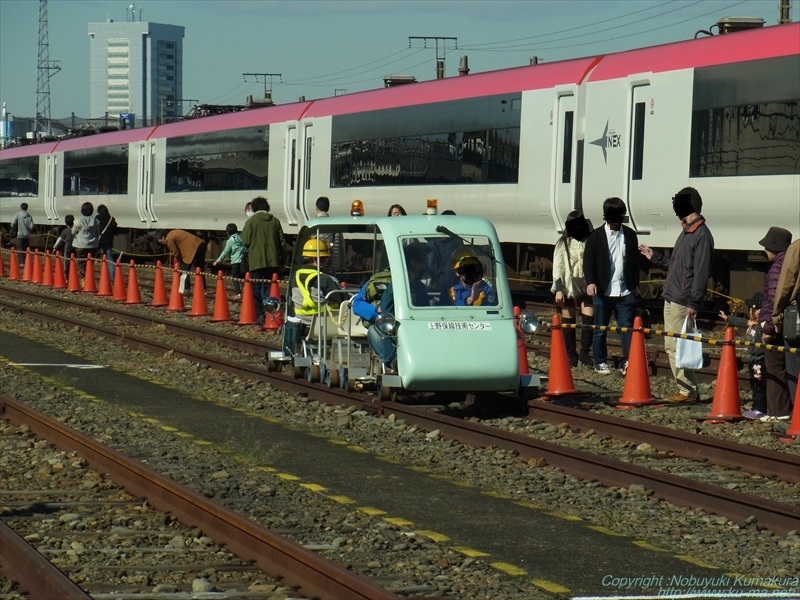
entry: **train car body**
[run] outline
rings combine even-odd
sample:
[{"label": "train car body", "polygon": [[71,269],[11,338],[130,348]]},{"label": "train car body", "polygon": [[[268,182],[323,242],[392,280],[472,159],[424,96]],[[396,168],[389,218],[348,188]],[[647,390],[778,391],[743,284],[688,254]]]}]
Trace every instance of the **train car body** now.
[{"label": "train car body", "polygon": [[729,270],[749,271],[750,252],[762,253],[757,241],[770,226],[779,224],[800,235],[800,23],[787,24],[605,55],[480,73],[157,126],[0,151],[0,222],[7,223],[25,198],[38,225],[58,225],[85,200],[106,204],[131,238],[150,229],[181,228],[221,232],[228,222],[241,223],[244,202],[264,194],[287,233],[294,236],[313,214],[316,197],[329,196],[332,215],[347,214],[353,198],[362,200],[369,216],[386,214],[389,206],[399,202],[411,213],[422,213],[426,198],[438,198],[440,208],[491,218],[506,247],[506,259],[512,271],[540,277],[569,211],[580,208],[595,224],[600,224],[603,199],[617,195],[627,203],[632,224],[644,244],[670,249],[681,228],[671,209],[671,196],[686,185],[698,188],[704,200],[704,213]]},{"label": "train car body", "polygon": [[[392,397],[398,392],[459,392],[471,394],[485,392],[531,393],[542,383],[539,376],[520,375],[515,315],[499,239],[490,221],[475,217],[423,215],[392,218],[361,217],[312,219],[299,232],[289,279],[283,351],[269,353],[269,365],[273,370],[289,363],[296,376],[346,389],[378,389],[383,397]],[[307,269],[311,259],[303,254],[309,240],[325,240],[337,235],[336,248],[347,248],[346,259],[336,274],[344,285],[328,292],[324,300],[320,299],[315,313],[300,321],[291,299],[296,296],[294,289],[307,275],[296,276],[298,269]],[[370,325],[357,316],[351,299],[376,271],[390,273],[394,306],[393,315],[381,315],[391,320],[385,335],[397,349],[396,364],[390,374],[371,348],[367,329]],[[475,265],[480,262],[483,280],[494,291],[470,305],[458,303],[453,289],[458,280],[453,264],[468,254]],[[423,271],[410,269],[407,253],[412,245],[426,258]],[[312,269],[325,269],[325,263],[318,262]]]}]

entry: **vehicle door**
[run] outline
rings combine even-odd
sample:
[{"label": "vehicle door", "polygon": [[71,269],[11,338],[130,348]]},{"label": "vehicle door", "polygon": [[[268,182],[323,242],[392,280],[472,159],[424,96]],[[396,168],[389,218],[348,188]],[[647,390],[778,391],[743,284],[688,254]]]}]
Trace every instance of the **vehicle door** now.
[{"label": "vehicle door", "polygon": [[131,165],[129,171],[136,174],[136,182],[129,182],[129,186],[134,183],[136,191],[136,205],[139,218],[142,223],[150,224],[158,221],[154,208],[155,171],[156,159],[156,141],[146,141],[135,144],[136,150],[134,154],[135,165]]},{"label": "vehicle door", "polygon": [[311,178],[313,139],[313,123],[299,122],[296,126],[289,126],[287,133],[286,156],[285,164],[287,171],[284,178],[287,187],[284,193],[284,211],[289,225],[295,225],[309,218],[306,208],[306,203],[311,183]]}]

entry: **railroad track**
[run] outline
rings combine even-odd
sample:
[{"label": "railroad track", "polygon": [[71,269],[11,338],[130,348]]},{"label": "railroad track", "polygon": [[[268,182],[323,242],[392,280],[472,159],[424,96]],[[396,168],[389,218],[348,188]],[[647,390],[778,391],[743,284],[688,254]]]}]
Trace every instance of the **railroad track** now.
[{"label": "railroad track", "polygon": [[[697,507],[741,521],[755,516],[760,525],[781,533],[795,529],[800,513],[797,503],[770,500],[763,495],[756,496],[758,484],[749,485],[746,493],[629,463],[623,452],[622,460],[540,440],[401,403],[381,402],[372,396],[349,393],[296,379],[280,373],[267,373],[263,366],[252,359],[245,363],[200,352],[196,347],[175,349],[175,339],[167,343],[98,325],[86,325],[82,319],[51,315],[37,309],[17,307],[41,318],[62,321],[86,328],[91,327],[100,335],[117,338],[132,346],[160,353],[172,351],[199,363],[237,375],[242,378],[268,381],[278,389],[305,394],[314,399],[334,404],[355,406],[381,414],[394,414],[427,430],[437,430],[446,436],[464,443],[485,447],[494,446],[517,452],[520,456],[541,459],[570,473],[616,486],[642,485],[654,491],[659,497],[680,505]],[[777,452],[765,452],[757,457],[747,457],[732,444],[726,446],[713,439],[691,439],[709,437],[685,434],[683,441],[665,451],[677,453],[675,448],[692,440],[695,449],[680,450],[692,464],[699,464],[692,459],[700,456],[711,464],[741,466],[747,464],[753,473],[765,478],[782,479],[784,473],[790,473],[780,486],[790,486],[777,494],[791,495],[792,470],[800,473],[800,459]],[[619,426],[612,435],[659,449],[663,431],[638,427],[633,420],[625,433]],[[194,337],[196,327],[184,331],[183,335]],[[563,413],[557,416],[569,424],[570,415]],[[575,424],[576,430],[585,429],[588,425],[584,422]],[[223,336],[213,343],[225,343]]]},{"label": "railroad track", "polygon": [[[273,586],[294,586],[305,596],[345,600],[356,599],[398,599],[397,595],[341,566],[331,562],[233,511],[47,416],[24,405],[5,395],[0,395],[0,409],[2,418],[17,426],[25,426],[65,452],[74,453],[127,491],[130,496],[104,485],[88,486],[85,479],[69,482],[65,476],[57,481],[67,488],[20,492],[12,503],[9,499],[10,490],[4,490],[5,522],[24,531],[29,539],[47,539],[49,548],[66,547],[76,557],[86,554],[85,559],[70,561],[68,552],[60,563],[61,568],[81,573],[81,586],[64,576],[41,554],[30,549],[23,539],[7,526],[0,527],[0,564],[6,577],[20,583],[21,588],[33,597],[50,598],[90,598],[83,590],[122,592],[117,582],[110,588],[101,580],[103,574],[118,582],[120,570],[136,572],[159,570],[161,578],[169,579],[170,568],[177,571],[210,569],[227,572],[227,587],[249,586],[265,577],[259,569],[285,580],[282,584],[274,579]],[[171,523],[167,513],[185,524],[184,531],[166,527],[160,529],[168,547],[155,555],[156,565],[166,561],[171,567],[154,568],[152,553],[129,545],[123,563],[105,571],[102,564],[87,569],[86,557],[99,554],[102,563],[102,549],[94,548],[89,552],[90,542],[136,534],[136,528],[112,527],[121,504],[141,504],[141,499],[165,514],[159,515],[150,509],[143,509],[140,521],[148,528],[159,530],[158,523]],[[80,511],[91,505],[94,530],[83,537],[68,524],[81,518],[77,513],[61,513],[56,526],[49,525],[45,534],[32,533],[31,517],[53,513],[72,505]],[[224,553],[206,537],[201,546],[190,546],[194,526],[228,550]],[[150,592],[154,586],[146,576],[142,585],[127,586],[126,592]],[[73,456],[53,460],[52,464],[74,464],[78,459]],[[70,502],[69,488],[74,488],[74,502]],[[99,580],[88,579],[87,572],[93,572]],[[150,542],[154,536],[151,531],[146,539]],[[210,584],[206,589],[193,591],[212,591]]]}]

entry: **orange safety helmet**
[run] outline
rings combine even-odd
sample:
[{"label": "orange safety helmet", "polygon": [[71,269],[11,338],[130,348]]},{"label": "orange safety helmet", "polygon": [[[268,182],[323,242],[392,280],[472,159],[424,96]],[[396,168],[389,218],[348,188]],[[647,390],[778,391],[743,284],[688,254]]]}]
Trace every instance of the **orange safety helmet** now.
[{"label": "orange safety helmet", "polygon": [[355,199],[351,204],[351,216],[364,216],[365,213],[364,208],[362,201]]},{"label": "orange safety helmet", "polygon": [[303,257],[313,258],[320,257],[330,257],[328,246],[324,241],[318,240],[315,238],[311,238],[304,243],[302,254]]}]

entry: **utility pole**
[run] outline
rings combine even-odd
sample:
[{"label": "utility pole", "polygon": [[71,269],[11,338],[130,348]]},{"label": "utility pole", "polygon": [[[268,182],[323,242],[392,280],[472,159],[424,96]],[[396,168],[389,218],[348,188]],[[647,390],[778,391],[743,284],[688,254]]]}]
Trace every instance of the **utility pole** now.
[{"label": "utility pole", "polygon": [[[453,49],[457,49],[457,37],[429,36],[409,36],[409,48],[412,48],[412,40],[422,40],[423,44],[423,48],[427,48],[428,40],[434,41],[436,54],[436,79],[443,79],[445,76],[445,63],[446,45],[448,41],[452,41],[454,45]],[[441,40],[442,45],[441,54],[439,44]]]},{"label": "utility pole", "polygon": [[779,0],[779,17],[778,24],[783,24],[791,22],[791,0]]},{"label": "utility pole", "polygon": [[[244,82],[246,82],[248,77],[254,77],[256,82],[263,81],[264,85],[264,99],[272,103],[272,82],[274,77],[279,77],[279,83],[282,83],[282,75],[273,73],[243,73]],[[268,83],[268,77],[269,79],[269,86]]]},{"label": "utility pole", "polygon": [[50,95],[49,78],[61,69],[58,63],[49,59],[48,11],[48,0],[39,0],[39,28],[37,74],[36,116],[34,126],[34,133],[38,133],[42,128],[46,126],[46,133],[50,134],[51,128]]}]

